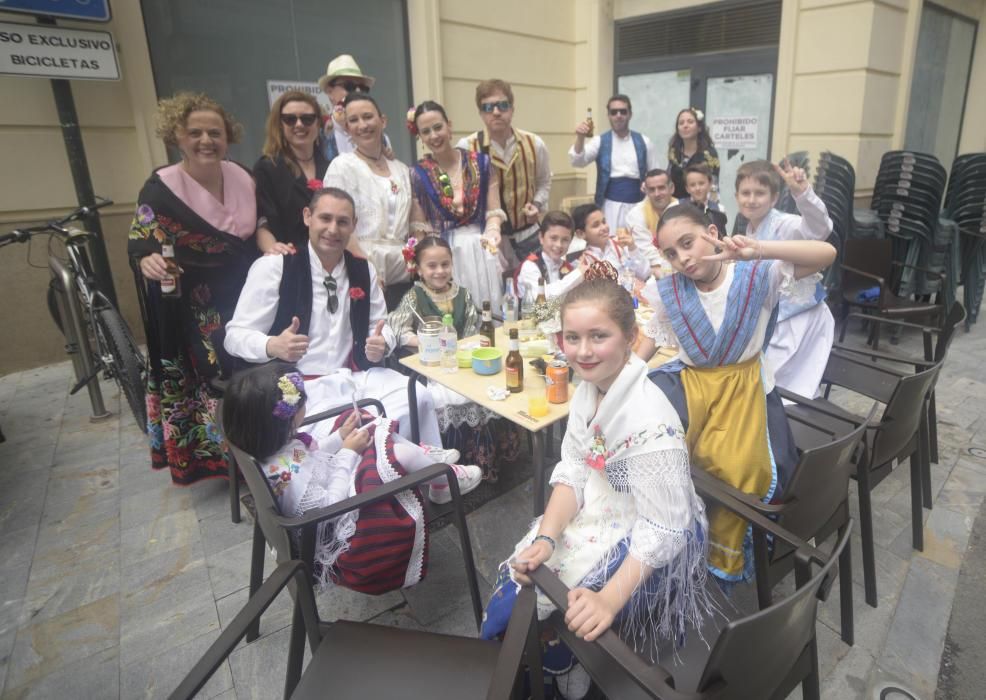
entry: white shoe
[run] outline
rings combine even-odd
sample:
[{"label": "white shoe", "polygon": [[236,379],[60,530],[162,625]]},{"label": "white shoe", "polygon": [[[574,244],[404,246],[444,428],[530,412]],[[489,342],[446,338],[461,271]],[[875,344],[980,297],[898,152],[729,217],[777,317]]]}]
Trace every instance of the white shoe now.
[{"label": "white shoe", "polygon": [[457,464],[461,456],[459,451],[455,449],[446,449],[440,446],[432,446],[422,444],[421,446],[427,455],[433,459],[438,463]]},{"label": "white shoe", "polygon": [[[482,481],[482,471],[480,467],[473,465],[465,465],[451,464],[456,475],[459,487],[460,493],[464,495],[476,489]],[[446,504],[452,501],[451,488],[446,484],[435,485],[431,484],[429,491],[429,499],[435,504]]]},{"label": "white shoe", "polygon": [[576,663],[568,673],[555,676],[555,681],[561,695],[567,700],[581,700],[588,692],[591,680],[588,674],[584,668],[580,663]]}]

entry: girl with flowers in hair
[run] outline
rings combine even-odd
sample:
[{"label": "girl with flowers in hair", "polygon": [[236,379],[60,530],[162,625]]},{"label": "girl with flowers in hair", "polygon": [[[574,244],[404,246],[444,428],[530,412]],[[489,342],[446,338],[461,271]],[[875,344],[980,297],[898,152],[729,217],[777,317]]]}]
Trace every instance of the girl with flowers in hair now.
[{"label": "girl with flowers in hair", "polygon": [[[459,339],[477,334],[478,318],[477,309],[469,290],[453,280],[453,252],[448,242],[437,236],[426,236],[420,240],[409,239],[403,253],[414,283],[387,320],[402,348],[418,349],[419,317],[442,318],[446,313],[451,315]],[[509,423],[503,421],[503,429],[496,432],[501,439],[497,440],[489,423],[497,415],[435,382],[428,386],[434,400],[443,444],[459,450],[468,461],[473,461],[483,469],[487,479],[495,480],[497,463],[516,455],[518,441],[510,438],[516,437],[515,431],[508,429]]]},{"label": "girl with flowers in hair", "polygon": [[703,162],[707,164],[712,176],[713,191],[717,184],[720,168],[720,164],[717,151],[707,130],[704,112],[696,108],[690,107],[680,111],[676,118],[675,131],[669,142],[668,155],[668,171],[674,185],[673,195],[677,197],[683,197],[687,194],[684,170],[689,166]]},{"label": "girl with flowers in hair", "polygon": [[[223,423],[228,441],[257,459],[282,515],[294,518],[312,509],[325,507],[438,462],[452,463],[458,459],[456,451],[425,450],[397,434],[395,421],[350,410],[333,419],[302,428],[306,412],[306,394],[302,375],[289,363],[276,361],[235,374],[224,397]],[[315,574],[321,585],[335,583],[367,593],[377,594],[415,584],[423,578],[426,566],[427,538],[422,504],[416,490],[408,490],[320,525],[316,541]],[[480,484],[480,470],[474,466],[452,464],[463,494]],[[431,491],[450,492],[444,476],[431,484]]]}]

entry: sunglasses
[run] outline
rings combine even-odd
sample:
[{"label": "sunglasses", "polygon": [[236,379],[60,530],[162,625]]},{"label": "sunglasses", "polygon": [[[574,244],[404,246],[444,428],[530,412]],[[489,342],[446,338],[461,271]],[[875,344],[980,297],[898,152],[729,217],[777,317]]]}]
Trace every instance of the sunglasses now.
[{"label": "sunglasses", "polygon": [[507,100],[493,102],[480,104],[480,110],[485,113],[493,113],[495,109],[499,109],[502,113],[511,110],[511,103]]},{"label": "sunglasses", "polygon": [[335,87],[342,86],[348,93],[356,92],[367,93],[370,91],[368,86],[362,83],[353,81],[335,81],[329,83],[330,87]]},{"label": "sunglasses", "polygon": [[292,127],[300,120],[304,126],[310,126],[314,124],[318,117],[315,113],[307,113],[302,115],[292,114],[281,114],[280,119],[283,124],[287,126]]},{"label": "sunglasses", "polygon": [[322,281],[325,287],[328,295],[328,300],[327,307],[330,314],[333,314],[337,312],[339,307],[339,300],[337,294],[337,282],[333,277],[328,276]]},{"label": "sunglasses", "polygon": [[629,113],[629,109],[625,108],[613,108],[609,110],[609,116],[627,116]]}]

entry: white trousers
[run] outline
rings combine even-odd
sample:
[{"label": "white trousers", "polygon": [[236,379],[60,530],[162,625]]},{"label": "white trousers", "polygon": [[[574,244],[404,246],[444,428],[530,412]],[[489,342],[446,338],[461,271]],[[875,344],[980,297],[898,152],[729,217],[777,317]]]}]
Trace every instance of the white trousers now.
[{"label": "white trousers", "polygon": [[615,239],[617,227],[626,227],[626,215],[639,203],[626,203],[605,199],[602,209],[606,221],[610,229],[610,235]]},{"label": "white trousers", "polygon": [[[375,367],[363,372],[352,372],[347,369],[340,369],[330,374],[304,382],[307,398],[306,413],[310,415],[364,398],[378,399],[383,404],[388,418],[398,422],[400,435],[411,439],[411,428],[408,398],[408,377],[389,369]],[[441,440],[433,398],[428,388],[419,384],[417,388],[417,404],[420,439],[424,444],[440,446]],[[331,420],[312,431],[316,440],[323,441],[331,430]]]},{"label": "white trousers", "polygon": [[827,305],[823,302],[810,309],[777,324],[765,355],[774,372],[775,384],[787,390],[812,399],[817,392],[823,374],[828,361],[834,338],[834,319]]}]

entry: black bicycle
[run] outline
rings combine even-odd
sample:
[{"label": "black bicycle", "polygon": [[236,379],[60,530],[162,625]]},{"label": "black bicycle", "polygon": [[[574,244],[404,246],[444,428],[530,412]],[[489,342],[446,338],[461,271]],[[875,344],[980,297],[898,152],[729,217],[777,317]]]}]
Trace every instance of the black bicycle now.
[{"label": "black bicycle", "polygon": [[[145,393],[146,362],[129,328],[118,310],[100,290],[91,265],[88,244],[95,236],[91,233],[68,225],[113,202],[101,198],[97,204],[81,207],[61,219],[13,231],[0,237],[0,247],[15,243],[24,243],[39,235],[48,235],[48,263],[51,279],[47,293],[47,305],[52,318],[66,339],[66,351],[73,360],[77,381],[70,391],[73,395],[84,386],[88,389],[95,419],[107,417],[97,379],[100,373],[115,380],[127,402],[140,429],[147,433]],[[55,244],[55,239],[62,244],[64,255]]]}]

